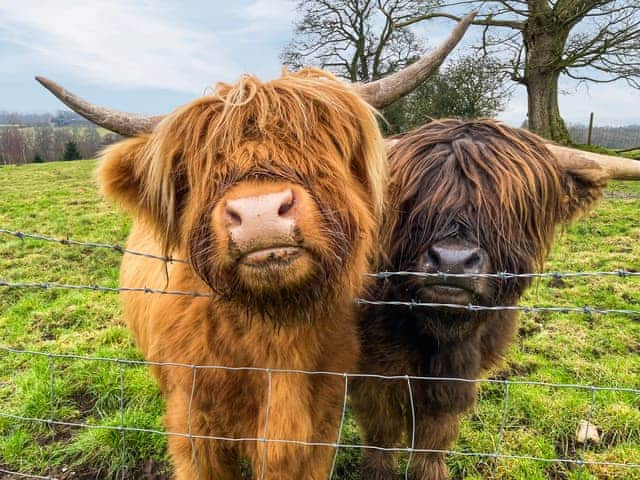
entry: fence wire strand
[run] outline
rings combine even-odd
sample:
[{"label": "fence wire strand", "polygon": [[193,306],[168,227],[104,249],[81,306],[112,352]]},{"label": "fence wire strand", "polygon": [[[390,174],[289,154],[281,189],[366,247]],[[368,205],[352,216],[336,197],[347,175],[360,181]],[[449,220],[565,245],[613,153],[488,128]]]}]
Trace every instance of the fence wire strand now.
[{"label": "fence wire strand", "polygon": [[405,376],[407,384],[409,400],[410,400],[411,418],[411,433],[410,442],[409,453],[406,466],[404,473],[405,480],[409,480],[409,473],[415,450],[416,424],[416,419],[415,406],[412,387],[411,380],[409,376]]},{"label": "fence wire strand", "polygon": [[[348,378],[347,374],[344,374],[344,394],[342,410],[340,422],[337,434],[336,444],[339,445],[341,441],[341,436],[346,414],[347,407],[348,393]],[[339,451],[339,447],[337,447],[334,452],[331,469],[329,475],[328,479],[331,480],[333,477]]]},{"label": "fence wire strand", "polygon": [[[504,386],[503,403],[503,408],[502,417],[497,440],[495,452],[497,456],[500,453],[508,416],[508,410],[510,398],[510,383],[505,382]],[[495,474],[497,467],[497,460],[493,465],[493,473]]]},{"label": "fence wire strand", "polygon": [[[361,449],[392,453],[404,453],[439,454],[467,457],[496,458],[518,460],[526,460],[550,463],[568,463],[578,465],[594,465],[627,468],[640,468],[640,463],[626,463],[592,460],[584,460],[568,458],[548,458],[530,455],[498,454],[494,452],[474,452],[446,449],[434,449],[403,447],[385,447],[373,445],[357,444],[339,444],[332,442],[326,442],[256,437],[230,437],[218,435],[192,434],[193,438],[207,440],[235,443],[249,442],[254,444],[262,442],[267,443],[291,445],[305,447],[324,447],[346,449]],[[0,412],[0,417],[21,421],[49,424],[77,428],[100,429],[112,431],[118,431],[120,426],[96,425],[87,423],[51,420],[34,417],[30,417]],[[126,432],[148,433],[168,437],[174,436],[188,438],[189,432],[164,431],[150,428],[130,427],[125,427]]]},{"label": "fence wire strand", "polygon": [[68,238],[57,238],[50,236],[37,233],[30,233],[0,228],[0,233],[22,239],[29,239],[55,243],[68,246],[83,247],[99,249],[107,249],[115,251],[121,254],[127,254],[144,257],[171,263],[185,263],[186,261],[182,259],[175,259],[169,256],[163,256],[127,249],[116,243],[112,244],[104,243],[90,242],[75,240]]},{"label": "fence wire strand", "polygon": [[268,368],[265,369],[267,385],[266,402],[266,410],[264,422],[262,442],[263,442],[263,451],[260,474],[260,480],[264,479],[266,472],[268,452],[268,447],[267,443],[268,441],[269,419],[271,407],[272,379],[272,370]]},{"label": "fence wire strand", "polygon": [[[432,277],[445,279],[450,278],[495,278],[505,280],[517,278],[575,278],[609,276],[626,278],[627,277],[640,277],[640,272],[622,269],[610,271],[570,272],[540,272],[518,273],[507,272],[485,273],[467,273],[461,274],[442,272],[390,271],[385,271],[365,274],[368,276],[380,279],[385,279],[393,277],[422,277],[427,278]],[[54,237],[37,233],[29,233],[10,229],[0,228],[0,234],[5,234],[21,239],[30,239],[56,243],[61,245],[105,249],[110,249],[122,254],[129,254],[157,260],[169,263],[188,263],[186,259],[176,258],[169,256],[163,256],[127,249],[118,244],[98,243]]]},{"label": "fence wire strand", "polygon": [[196,385],[197,367],[196,369],[194,365],[192,368],[191,385],[189,401],[188,408],[188,438],[190,443],[191,451],[191,460],[195,470],[196,470],[196,480],[198,480],[200,476],[199,460],[197,454],[197,449],[195,444],[195,440],[193,435],[192,418],[192,414],[193,400],[195,395]]},{"label": "fence wire strand", "polygon": [[18,477],[23,478],[35,479],[50,480],[57,480],[53,477],[49,476],[44,476],[32,474],[27,474],[15,471],[8,470],[3,468],[0,468],[0,474],[9,475]]},{"label": "fence wire strand", "polygon": [[[518,311],[526,313],[546,312],[596,314],[614,314],[640,316],[640,310],[624,309],[611,309],[588,306],[536,306],[504,305],[490,306],[484,305],[423,302],[413,300],[409,301],[387,300],[372,300],[361,298],[355,298],[354,303],[361,304],[383,306],[401,306],[411,308],[444,308],[474,311]],[[86,285],[64,284],[56,282],[10,282],[0,279],[0,287],[12,288],[41,289],[59,289],[84,290],[115,293],[120,292],[140,293],[181,296],[189,296],[199,298],[215,298],[214,293],[157,289],[146,287],[109,287],[97,285]]]},{"label": "fence wire strand", "polygon": [[121,444],[121,480],[125,480],[126,476],[126,433],[124,429],[125,427],[125,411],[124,407],[125,393],[124,370],[124,364],[118,361],[119,383],[120,392],[119,401],[120,410]]}]

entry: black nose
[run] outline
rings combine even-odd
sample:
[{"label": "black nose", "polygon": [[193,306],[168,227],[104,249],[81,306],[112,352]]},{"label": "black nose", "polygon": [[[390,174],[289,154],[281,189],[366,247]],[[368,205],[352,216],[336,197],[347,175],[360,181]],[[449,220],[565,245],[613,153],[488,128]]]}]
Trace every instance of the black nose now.
[{"label": "black nose", "polygon": [[431,246],[425,254],[425,261],[427,270],[435,272],[440,272],[461,274],[468,273],[488,273],[489,261],[486,251],[468,242],[461,240],[444,240]]}]

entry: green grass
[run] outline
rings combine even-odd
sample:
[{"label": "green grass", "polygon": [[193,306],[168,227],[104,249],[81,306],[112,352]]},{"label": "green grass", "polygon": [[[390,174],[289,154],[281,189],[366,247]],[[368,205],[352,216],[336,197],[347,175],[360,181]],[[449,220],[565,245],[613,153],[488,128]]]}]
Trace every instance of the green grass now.
[{"label": "green grass", "polygon": [[[124,426],[162,430],[163,402],[146,368],[113,363],[70,359],[50,359],[37,355],[0,352],[0,414],[0,468],[34,474],[47,474],[49,466],[60,479],[116,478],[123,464],[128,478],[161,478],[169,472],[164,435],[72,426],[56,426],[7,418],[6,414],[109,427]],[[535,313],[522,315],[519,339],[508,354],[508,361],[492,374],[497,378],[640,388],[640,319],[633,316]],[[576,425],[590,416],[591,390],[511,384],[500,453],[551,458],[569,458],[624,463],[640,463],[640,395],[618,392],[596,392],[592,420],[601,430],[602,443],[585,448],[574,443]],[[0,172],[0,227],[97,242],[124,243],[130,222],[118,208],[101,200],[93,183],[93,160],[2,168]],[[116,294],[97,292],[0,288],[0,344],[35,351],[132,359],[140,359],[129,333],[118,320],[121,314]],[[545,269],[556,271],[612,270],[621,268],[640,270],[640,184],[612,184],[605,200],[579,223],[561,232]],[[116,286],[120,255],[114,251],[66,246],[0,235],[0,279],[16,282],[56,282]],[[550,462],[451,455],[448,460],[454,479],[640,479],[640,469],[593,466],[583,468]],[[580,305],[640,310],[640,278],[597,277],[584,279],[542,280],[535,283],[523,302],[529,305]],[[504,410],[504,385],[484,385],[478,405],[466,418],[456,450],[467,452],[496,452]],[[358,451],[340,451],[336,478],[357,480]],[[359,442],[354,421],[349,415],[343,434],[344,443]],[[124,392],[123,410],[120,404],[121,388]]]},{"label": "green grass", "polygon": [[633,159],[640,160],[640,149],[636,149],[634,150],[627,151],[621,154],[624,156],[626,156]]}]

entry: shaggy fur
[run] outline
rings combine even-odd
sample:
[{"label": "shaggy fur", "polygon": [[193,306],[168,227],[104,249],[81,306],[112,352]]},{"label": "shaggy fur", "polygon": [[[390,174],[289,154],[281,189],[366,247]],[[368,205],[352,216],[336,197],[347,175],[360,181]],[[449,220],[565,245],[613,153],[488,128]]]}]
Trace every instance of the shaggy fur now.
[{"label": "shaggy fur", "polygon": [[[596,165],[559,165],[538,136],[488,120],[468,122],[445,120],[426,125],[401,137],[390,150],[390,182],[389,205],[383,228],[383,244],[387,259],[379,266],[383,271],[425,271],[425,256],[431,246],[446,239],[457,239],[482,248],[488,255],[491,272],[530,272],[540,269],[552,242],[556,225],[569,221],[599,198],[606,183],[606,174]],[[368,373],[476,379],[498,362],[514,335],[517,313],[508,311],[474,312],[463,310],[370,306],[362,311],[363,352],[360,371]],[[410,445],[413,426],[410,395],[406,380],[357,379],[350,390],[366,444],[389,447]],[[477,384],[451,381],[411,381],[415,418],[415,448],[448,450],[456,438],[461,415],[474,404]],[[489,305],[515,305],[529,284],[527,279],[502,281],[476,278],[467,286],[474,292],[471,302]],[[409,300],[453,303],[426,293],[429,280],[412,277],[394,277],[376,284],[373,298],[384,300]],[[411,469],[412,478],[423,480],[443,479],[448,476],[443,454],[414,454]],[[395,478],[395,462],[392,454],[366,450],[362,476],[368,480],[389,480]]]},{"label": "shaggy fur", "polygon": [[[164,288],[169,290],[211,292],[212,298],[164,295],[123,294],[124,315],[146,360],[187,364],[345,372],[356,370],[359,347],[354,296],[361,295],[382,208],[386,163],[384,147],[373,110],[350,89],[330,75],[312,68],[265,83],[249,75],[234,85],[219,84],[213,93],[173,112],[150,135],[126,140],[106,150],[99,176],[106,194],[124,203],[136,218],[127,248],[188,259],[188,263],[167,264],[135,256],[124,256],[121,272],[122,286]],[[157,365],[153,370],[167,403],[166,431],[225,437],[334,443],[341,414],[344,380],[334,376]],[[169,436],[169,447],[177,480],[241,479],[239,459],[247,458],[256,479],[326,479],[334,450],[327,447],[308,447],[277,442],[229,441]],[[297,222],[296,240],[306,253],[294,268],[274,267],[265,274],[256,269],[249,273],[237,265],[233,242],[219,220],[220,210],[230,195],[267,193],[284,187],[296,189],[305,208]]]}]

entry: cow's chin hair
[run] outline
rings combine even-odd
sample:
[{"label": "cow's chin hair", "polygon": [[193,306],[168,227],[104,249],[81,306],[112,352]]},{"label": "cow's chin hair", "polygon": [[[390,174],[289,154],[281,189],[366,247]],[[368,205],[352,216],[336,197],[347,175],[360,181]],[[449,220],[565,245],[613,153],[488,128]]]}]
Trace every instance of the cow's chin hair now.
[{"label": "cow's chin hair", "polygon": [[[422,307],[413,308],[412,315],[416,324],[416,328],[420,333],[434,337],[442,341],[455,341],[473,336],[488,319],[496,315],[500,315],[502,311],[488,311],[484,310],[474,311],[463,308],[452,308],[442,307],[438,308]],[[472,295],[468,303],[486,306],[510,306],[518,304],[519,295],[505,292],[495,291],[491,297]],[[455,303],[446,298],[428,297],[419,299],[422,301],[436,303]]]},{"label": "cow's chin hair", "polygon": [[413,311],[417,329],[420,333],[437,338],[442,341],[448,341],[465,338],[474,334],[487,316],[475,312],[463,310],[451,309],[420,308]]},{"label": "cow's chin hair", "polygon": [[340,295],[339,275],[335,275],[324,268],[310,256],[303,256],[286,266],[268,266],[257,268],[240,264],[236,264],[229,268],[221,269],[208,283],[227,305],[249,321],[256,318],[260,321],[267,321],[279,326],[294,322],[309,322],[329,314],[328,309]]},{"label": "cow's chin hair", "polygon": [[[403,311],[414,325],[416,333],[435,338],[441,341],[457,341],[473,336],[487,318],[486,311],[472,311],[462,308],[416,306]],[[462,298],[433,290],[419,280],[409,279],[410,280],[390,281],[382,288],[381,294],[383,299],[390,300],[414,301],[418,303],[473,304],[490,306],[495,305],[500,292],[486,286],[469,293]]]},{"label": "cow's chin hair", "polygon": [[237,279],[234,283],[239,284],[248,290],[261,292],[265,295],[273,294],[277,296],[282,291],[310,288],[309,283],[316,275],[317,266],[309,254],[305,252],[285,264],[276,262],[259,265],[247,264],[241,261],[234,265],[232,275]]}]

